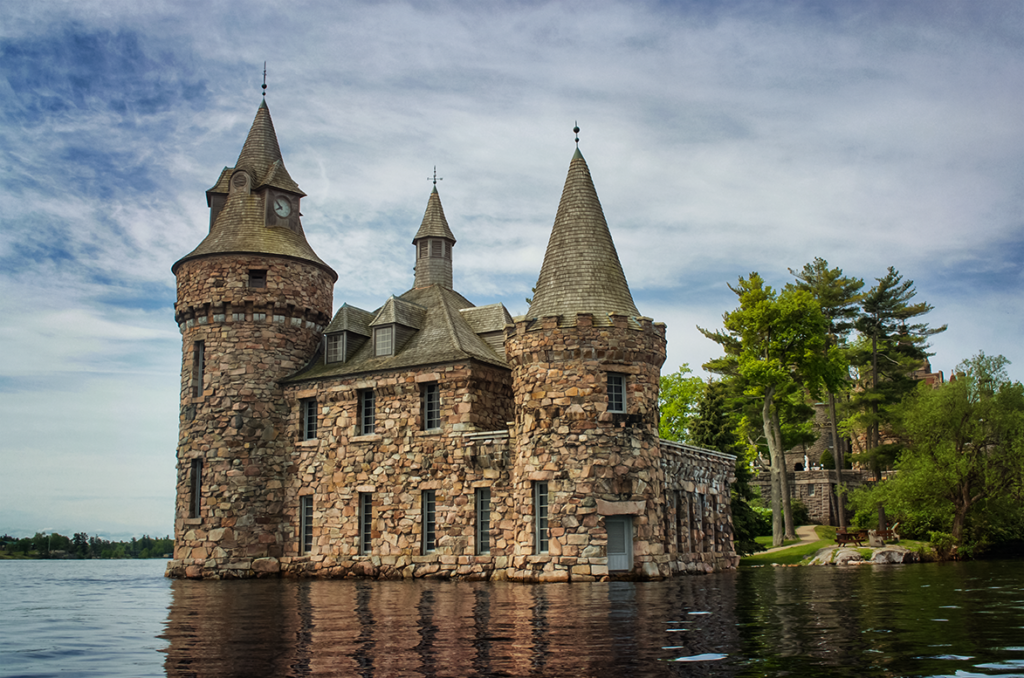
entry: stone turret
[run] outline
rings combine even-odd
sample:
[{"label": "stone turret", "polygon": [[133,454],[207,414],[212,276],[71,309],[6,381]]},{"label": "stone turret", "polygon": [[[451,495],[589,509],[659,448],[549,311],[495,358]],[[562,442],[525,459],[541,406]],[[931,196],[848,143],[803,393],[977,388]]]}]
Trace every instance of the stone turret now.
[{"label": "stone turret", "polygon": [[416,249],[416,259],[414,288],[421,288],[436,284],[449,289],[453,289],[452,261],[452,249],[456,241],[448,225],[435,184],[430,196],[422,223],[412,242]]},{"label": "stone turret", "polygon": [[[505,349],[512,376],[516,410],[513,485],[514,504],[525,513],[516,565],[523,579],[561,580],[582,561],[597,575],[608,569],[632,571],[641,576],[663,576],[670,572],[664,547],[664,478],[659,451],[657,402],[660,368],[665,358],[665,327],[637,313],[586,162],[578,149],[572,159],[529,312],[506,329]],[[628,554],[618,559],[609,556],[622,548]],[[530,574],[543,563],[543,574]]]},{"label": "stone turret", "polygon": [[234,168],[225,168],[206,196],[211,212],[209,233],[199,246],[171,267],[177,279],[176,320],[183,337],[174,558],[167,569],[174,576],[229,577],[276,571],[284,540],[291,539],[292,523],[284,517],[289,508],[282,491],[294,452],[285,433],[291,407],[279,382],[306,364],[316,352],[331,316],[332,289],[338,275],[314,253],[303,234],[299,208],[303,193],[286,170],[266,101],[262,102]]}]

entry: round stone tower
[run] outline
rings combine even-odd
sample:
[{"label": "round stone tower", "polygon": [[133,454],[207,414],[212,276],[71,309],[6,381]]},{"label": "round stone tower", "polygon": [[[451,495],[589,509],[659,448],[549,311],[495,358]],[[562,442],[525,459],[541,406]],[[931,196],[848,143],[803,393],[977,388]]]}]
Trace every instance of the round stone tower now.
[{"label": "round stone tower", "polygon": [[[242,577],[276,571],[290,521],[285,519],[282,490],[292,465],[292,432],[285,433],[295,403],[286,402],[279,380],[295,372],[314,356],[331,316],[333,285],[338,275],[314,253],[305,238],[299,217],[302,192],[286,171],[266,101],[262,102],[235,166],[225,169],[206,197],[211,210],[210,232],[199,246],[171,267],[178,281],[175,317],[183,337],[174,560],[168,565],[168,575],[211,578]],[[315,427],[315,406],[310,424]]]},{"label": "round stone tower", "polygon": [[513,484],[514,506],[521,517],[519,551],[512,564],[511,578],[542,581],[566,579],[577,573],[595,576],[618,572],[643,577],[667,573],[667,554],[663,554],[665,506],[658,434],[658,395],[660,368],[665,359],[665,326],[641,316],[635,307],[585,160],[577,148],[570,166],[530,310],[506,329],[506,357],[511,368],[515,402]]}]

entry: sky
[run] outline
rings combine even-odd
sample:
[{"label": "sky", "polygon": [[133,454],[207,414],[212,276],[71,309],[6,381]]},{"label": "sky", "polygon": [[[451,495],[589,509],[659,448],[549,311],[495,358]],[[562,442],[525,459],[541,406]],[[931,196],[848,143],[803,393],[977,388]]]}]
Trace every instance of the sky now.
[{"label": "sky", "polygon": [[924,320],[950,329],[932,339],[932,367],[945,372],[980,351],[1007,356],[1011,379],[1024,380],[1024,6],[1019,0],[981,2],[685,2],[167,2],[0,0],[0,533],[83,532],[114,538],[172,534],[181,339],[172,315],[176,284],[169,267],[203,240],[210,219],[204,193],[236,159],[260,101],[265,62],[270,107],[287,168],[304,192],[302,225],[314,250],[340,274],[333,301],[371,309],[413,285],[413,238],[424,213],[436,165],[443,208],[455,237],[455,287],[477,305],[502,302],[514,316],[526,313],[574,147],[574,123],[638,309],[668,326],[667,374],[685,363],[695,369],[721,352],[695,328],[717,329],[737,300],[727,285],[755,271],[779,289],[816,256],[871,285],[894,266],[934,309]]}]

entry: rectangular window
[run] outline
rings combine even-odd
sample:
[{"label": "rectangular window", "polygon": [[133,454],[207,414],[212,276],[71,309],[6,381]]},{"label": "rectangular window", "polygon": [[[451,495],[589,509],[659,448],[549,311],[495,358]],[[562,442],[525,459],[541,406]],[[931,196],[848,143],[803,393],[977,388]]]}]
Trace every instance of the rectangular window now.
[{"label": "rectangular window", "polygon": [[267,285],[267,270],[249,270],[248,275],[248,288],[265,288]]},{"label": "rectangular window", "polygon": [[393,354],[393,327],[390,326],[386,327],[374,328],[374,340],[375,356],[387,356]]},{"label": "rectangular window", "polygon": [[429,255],[429,240],[421,240],[419,246],[419,258],[427,258]]},{"label": "rectangular window", "polygon": [[305,554],[309,553],[312,549],[313,543],[312,522],[313,516],[313,500],[312,496],[304,496],[300,498],[300,553]]},{"label": "rectangular window", "polygon": [[326,363],[344,362],[345,354],[345,338],[344,333],[328,334],[326,340]]},{"label": "rectangular window", "polygon": [[475,495],[476,523],[476,553],[477,555],[490,553],[490,516],[491,494],[490,488],[476,488]]},{"label": "rectangular window", "polygon": [[374,433],[375,429],[375,395],[372,389],[358,390],[358,407],[359,435],[369,435]]},{"label": "rectangular window", "polygon": [[613,412],[622,413],[626,412],[626,406],[625,375],[621,374],[609,373],[607,382],[608,400],[608,411]]},{"label": "rectangular window", "polygon": [[266,313],[253,313],[253,322],[261,322],[266,321]]},{"label": "rectangular window", "polygon": [[548,514],[548,483],[545,481],[535,481],[533,487],[534,510],[535,516],[535,554],[548,553],[549,543]]},{"label": "rectangular window", "polygon": [[423,430],[437,429],[441,427],[440,410],[440,394],[438,382],[422,384],[422,412]]},{"label": "rectangular window", "polygon": [[192,393],[193,397],[198,397],[202,395],[203,391],[203,387],[205,364],[205,341],[195,341],[193,349],[193,374]]},{"label": "rectangular window", "polygon": [[300,399],[301,424],[301,439],[306,440],[315,439],[317,436],[317,402],[315,398]]},{"label": "rectangular window", "polygon": [[445,254],[445,241],[441,240],[430,240],[431,246],[431,258],[444,258]]},{"label": "rectangular window", "polygon": [[245,312],[232,312],[232,321],[236,322],[245,321]]},{"label": "rectangular window", "polygon": [[684,537],[685,525],[683,517],[684,505],[681,491],[675,491],[676,529],[676,542],[677,552],[682,553],[684,550],[685,541]]},{"label": "rectangular window", "polygon": [[202,459],[197,458],[191,461],[190,489],[189,510],[189,518],[200,518],[201,501],[202,473],[203,462]]},{"label": "rectangular window", "polygon": [[422,553],[425,555],[435,550],[436,544],[436,490],[424,490],[422,493]]},{"label": "rectangular window", "polygon": [[372,551],[372,526],[373,514],[372,493],[367,492],[359,493],[359,553],[363,555],[369,555]]}]

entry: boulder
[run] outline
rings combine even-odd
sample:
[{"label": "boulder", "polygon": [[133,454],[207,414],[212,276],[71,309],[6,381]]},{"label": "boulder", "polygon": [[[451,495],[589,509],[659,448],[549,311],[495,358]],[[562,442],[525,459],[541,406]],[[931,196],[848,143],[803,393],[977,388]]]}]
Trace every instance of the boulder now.
[{"label": "boulder", "polygon": [[899,564],[920,562],[920,555],[903,547],[895,546],[891,546],[876,550],[872,558],[872,563],[885,564]]},{"label": "boulder", "polygon": [[833,561],[835,565],[841,565],[856,564],[864,561],[858,550],[846,548],[839,548]]}]

